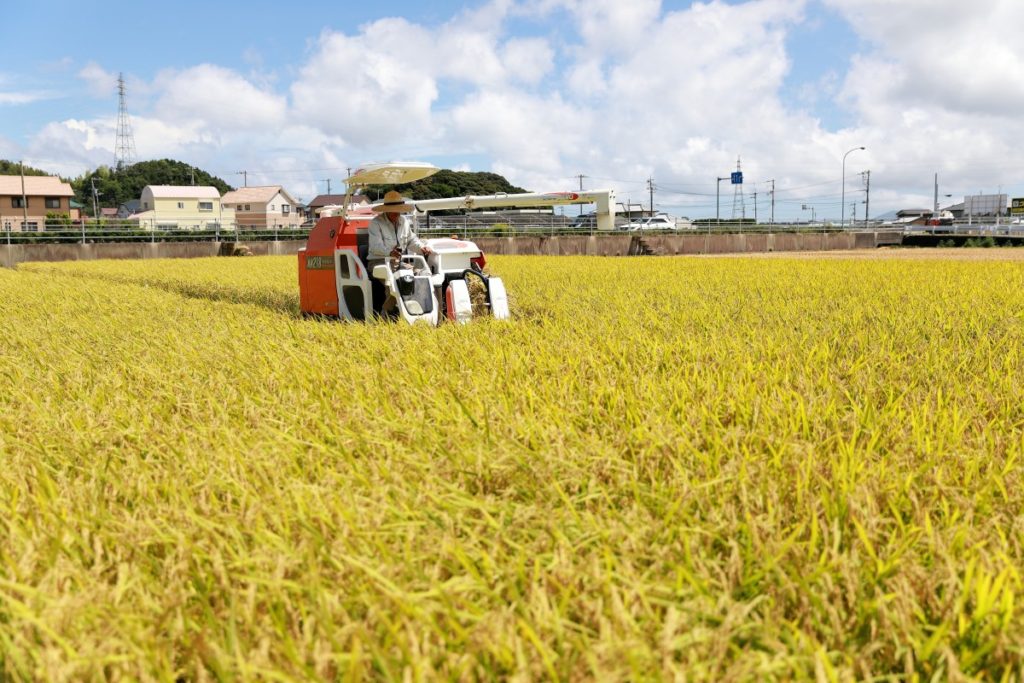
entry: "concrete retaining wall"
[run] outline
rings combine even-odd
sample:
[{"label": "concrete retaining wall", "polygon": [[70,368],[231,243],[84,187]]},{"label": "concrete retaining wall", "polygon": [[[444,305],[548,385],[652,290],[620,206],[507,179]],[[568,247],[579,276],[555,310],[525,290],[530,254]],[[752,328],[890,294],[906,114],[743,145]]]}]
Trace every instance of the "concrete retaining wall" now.
[{"label": "concrete retaining wall", "polygon": [[[188,258],[217,256],[220,252],[222,242],[187,242],[169,243],[24,244],[0,245],[0,266],[11,268],[22,262],[33,261],[51,261],[115,259]],[[304,241],[272,241],[238,242],[238,246],[245,246],[255,255],[282,255],[293,254],[306,245]]]},{"label": "concrete retaining wall", "polygon": [[[634,235],[624,234],[513,237],[482,237],[473,239],[485,253],[512,255],[581,255],[620,256],[645,253],[640,243],[658,255],[683,254],[763,253],[768,252],[869,249],[882,245],[901,244],[902,233],[878,232],[853,233],[787,233]],[[22,262],[109,259],[187,258],[217,256],[220,252],[222,242],[188,242],[184,243],[125,243],[0,245],[0,266],[11,268]],[[238,242],[256,255],[293,255],[306,244],[303,240]]]},{"label": "concrete retaining wall", "polygon": [[877,232],[849,233],[769,233],[643,235],[616,235],[473,238],[485,253],[514,255],[584,255],[617,256],[645,253],[640,249],[640,240],[651,251],[659,255],[686,254],[761,253],[769,252],[871,249],[883,244],[899,244],[901,235]]}]

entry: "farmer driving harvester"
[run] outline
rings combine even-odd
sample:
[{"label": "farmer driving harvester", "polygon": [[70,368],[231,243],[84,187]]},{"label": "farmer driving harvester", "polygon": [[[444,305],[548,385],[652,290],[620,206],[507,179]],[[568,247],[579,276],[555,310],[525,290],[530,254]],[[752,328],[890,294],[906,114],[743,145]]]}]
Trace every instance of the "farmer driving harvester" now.
[{"label": "farmer driving harvester", "polygon": [[[521,193],[427,199],[411,203],[394,191],[388,192],[379,205],[363,208],[351,206],[350,201],[354,190],[382,184],[403,185],[427,178],[441,169],[423,162],[388,162],[363,165],[345,180],[347,187],[344,205],[325,207],[298,255],[300,307],[303,314],[338,317],[344,320],[366,320],[390,301],[395,306],[388,316],[407,323],[437,326],[445,320],[464,325],[482,314],[501,321],[510,318],[508,299],[502,279],[485,271],[484,253],[473,241],[444,237],[421,241],[404,215],[414,209],[418,212],[499,207],[528,207],[596,203],[597,230],[613,231],[615,212],[614,192],[605,189],[579,192]],[[475,302],[469,291],[472,282],[476,293],[486,294]]]},{"label": "farmer driving harvester", "polygon": [[[417,249],[425,258],[433,252],[418,237],[412,229],[410,221],[404,214],[414,209],[396,190],[386,192],[381,205],[373,207],[373,211],[378,214],[368,225],[368,235],[367,268],[372,273],[375,266],[386,263],[388,257],[396,259],[409,253],[409,249]],[[386,295],[384,284],[374,277],[371,282],[374,313],[380,314]]]}]

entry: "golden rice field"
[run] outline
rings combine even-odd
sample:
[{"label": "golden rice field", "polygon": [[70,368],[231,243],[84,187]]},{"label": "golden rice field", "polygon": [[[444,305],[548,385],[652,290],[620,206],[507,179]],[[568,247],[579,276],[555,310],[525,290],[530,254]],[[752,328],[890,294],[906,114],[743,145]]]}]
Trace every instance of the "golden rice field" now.
[{"label": "golden rice field", "polygon": [[0,678],[18,680],[791,680],[1020,680],[1024,674],[1024,261],[951,259],[494,257],[491,264],[513,295],[513,321],[430,328],[307,320],[298,315],[294,257],[26,265],[0,275]]}]

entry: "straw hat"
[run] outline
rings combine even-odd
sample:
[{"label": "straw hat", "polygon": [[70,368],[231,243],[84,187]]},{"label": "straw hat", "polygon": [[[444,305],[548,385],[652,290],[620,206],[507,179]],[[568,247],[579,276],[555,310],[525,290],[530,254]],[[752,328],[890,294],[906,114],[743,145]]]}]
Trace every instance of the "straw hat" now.
[{"label": "straw hat", "polygon": [[412,211],[413,207],[403,198],[399,192],[392,190],[386,193],[383,198],[383,203],[373,206],[372,209],[375,213],[404,213]]}]

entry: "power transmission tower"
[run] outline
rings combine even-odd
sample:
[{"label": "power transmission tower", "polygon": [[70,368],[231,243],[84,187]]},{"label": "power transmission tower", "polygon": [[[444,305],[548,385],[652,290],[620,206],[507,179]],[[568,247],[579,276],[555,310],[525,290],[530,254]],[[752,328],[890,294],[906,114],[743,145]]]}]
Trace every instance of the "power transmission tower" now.
[{"label": "power transmission tower", "polygon": [[[732,215],[732,219],[735,220],[738,213],[740,218],[745,219],[745,209],[744,196],[742,184],[742,176],[740,176],[740,183],[733,183],[734,187],[734,195]],[[738,155],[736,173],[742,173],[741,168],[740,158]]]},{"label": "power transmission tower", "polygon": [[118,83],[119,101],[119,109],[116,136],[115,154],[117,171],[136,163],[136,153],[134,139],[126,104],[125,82],[123,77],[123,73],[119,73]]}]

